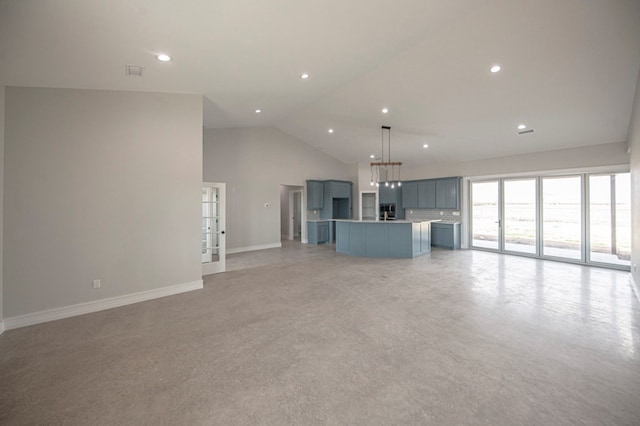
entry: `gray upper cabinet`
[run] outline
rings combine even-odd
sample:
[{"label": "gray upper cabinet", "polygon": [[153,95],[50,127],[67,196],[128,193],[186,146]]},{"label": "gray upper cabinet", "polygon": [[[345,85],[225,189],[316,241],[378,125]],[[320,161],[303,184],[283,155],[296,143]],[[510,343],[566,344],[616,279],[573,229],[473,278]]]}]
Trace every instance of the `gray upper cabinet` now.
[{"label": "gray upper cabinet", "polygon": [[436,182],[433,180],[427,180],[423,181],[418,181],[418,208],[423,209],[431,209],[436,208]]},{"label": "gray upper cabinet", "polygon": [[[324,207],[319,212],[319,219],[349,219],[352,215],[352,183],[348,181],[332,180],[324,181]],[[330,228],[336,225],[334,223],[330,224]],[[332,234],[330,230],[330,237]]]},{"label": "gray upper cabinet", "polygon": [[403,182],[402,189],[402,207],[406,209],[407,208],[418,208],[418,182],[414,181],[410,182]]},{"label": "gray upper cabinet", "polygon": [[351,190],[352,186],[351,182],[333,181],[327,181],[329,188],[330,193],[332,198],[351,198]]},{"label": "gray upper cabinet", "polygon": [[402,189],[402,208],[406,209],[410,208],[421,209],[443,209],[460,210],[460,177],[450,177],[452,178],[433,179],[403,182]]},{"label": "gray upper cabinet", "polygon": [[324,205],[324,181],[308,180],[307,183],[307,210],[318,210],[323,209]]},{"label": "gray upper cabinet", "polygon": [[382,185],[379,188],[379,204],[398,204],[399,194],[403,192],[401,188],[393,188]]},{"label": "gray upper cabinet", "polygon": [[435,191],[436,195],[435,204],[435,208],[440,209],[452,209],[456,210],[459,209],[459,178],[448,178],[444,179],[440,179],[435,182]]}]

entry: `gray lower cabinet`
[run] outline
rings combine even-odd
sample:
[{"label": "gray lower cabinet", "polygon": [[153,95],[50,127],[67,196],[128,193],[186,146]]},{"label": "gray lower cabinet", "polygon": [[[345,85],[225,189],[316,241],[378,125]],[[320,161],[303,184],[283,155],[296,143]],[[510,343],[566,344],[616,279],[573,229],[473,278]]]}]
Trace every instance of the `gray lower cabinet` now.
[{"label": "gray lower cabinet", "polygon": [[308,234],[307,238],[309,244],[321,244],[329,242],[329,221],[308,221],[307,224],[308,229]]},{"label": "gray lower cabinet", "polygon": [[453,249],[460,249],[460,223],[445,223],[433,222],[431,225],[431,246]]}]

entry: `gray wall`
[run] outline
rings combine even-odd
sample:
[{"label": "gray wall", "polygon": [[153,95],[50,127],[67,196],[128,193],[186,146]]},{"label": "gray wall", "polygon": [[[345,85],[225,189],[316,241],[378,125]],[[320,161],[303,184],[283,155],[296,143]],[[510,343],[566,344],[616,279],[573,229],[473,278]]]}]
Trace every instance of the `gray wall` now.
[{"label": "gray wall", "polygon": [[627,143],[620,142],[577,148],[540,152],[499,158],[444,164],[435,164],[412,168],[403,168],[402,176],[405,180],[454,176],[462,176],[467,177],[545,171],[629,164],[629,156],[627,152]]},{"label": "gray wall", "polygon": [[3,302],[4,295],[3,284],[3,229],[4,225],[3,214],[4,170],[4,137],[5,133],[4,129],[5,117],[5,87],[0,78],[0,322],[2,322],[4,317]]},{"label": "gray wall", "polygon": [[[204,181],[223,182],[227,184],[226,216],[227,220],[227,249],[234,251],[242,250],[252,247],[280,243],[281,218],[280,213],[280,185],[305,185],[306,179],[353,179],[352,168],[334,158],[273,127],[218,129],[206,129],[204,133]],[[266,202],[270,207],[263,207]]]},{"label": "gray wall", "polygon": [[[7,87],[6,92],[5,165],[4,302],[5,318],[65,306],[200,280],[201,276],[200,241],[200,200],[202,169],[202,96],[130,92]],[[94,290],[91,285],[93,279],[102,279],[102,289]]]},{"label": "gray wall", "polygon": [[[636,290],[640,290],[640,270],[637,269],[640,264],[640,75],[639,73],[632,116],[629,129],[628,138],[628,145],[631,151],[630,165],[632,182],[631,186],[632,196],[632,241],[631,270],[636,286]],[[635,294],[637,295],[640,300],[640,294]]]}]

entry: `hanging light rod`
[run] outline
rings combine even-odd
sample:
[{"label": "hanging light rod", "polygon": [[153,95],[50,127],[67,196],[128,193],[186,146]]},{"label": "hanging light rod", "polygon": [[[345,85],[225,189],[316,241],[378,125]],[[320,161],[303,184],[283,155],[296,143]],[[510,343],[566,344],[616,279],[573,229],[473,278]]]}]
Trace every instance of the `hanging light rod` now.
[{"label": "hanging light rod", "polygon": [[[402,185],[400,176],[402,163],[403,162],[391,161],[391,135],[391,126],[381,126],[382,137],[381,150],[381,161],[370,162],[371,172],[371,185],[379,186],[382,181],[385,186],[391,186],[392,190],[396,185],[396,180],[398,188]],[[387,156],[385,160],[384,137],[385,129],[388,133]],[[398,175],[396,179],[395,167],[398,166]],[[384,180],[382,178],[384,173]]]}]

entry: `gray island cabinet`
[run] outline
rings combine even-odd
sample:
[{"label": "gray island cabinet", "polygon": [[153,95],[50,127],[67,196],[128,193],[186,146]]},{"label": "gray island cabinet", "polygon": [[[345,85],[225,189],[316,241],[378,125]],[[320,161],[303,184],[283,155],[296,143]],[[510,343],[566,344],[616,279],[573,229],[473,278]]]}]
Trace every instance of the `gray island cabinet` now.
[{"label": "gray island cabinet", "polygon": [[411,258],[426,254],[431,251],[431,221],[407,221],[401,220],[387,221],[336,220],[336,251],[340,253],[364,257],[387,258]]}]

